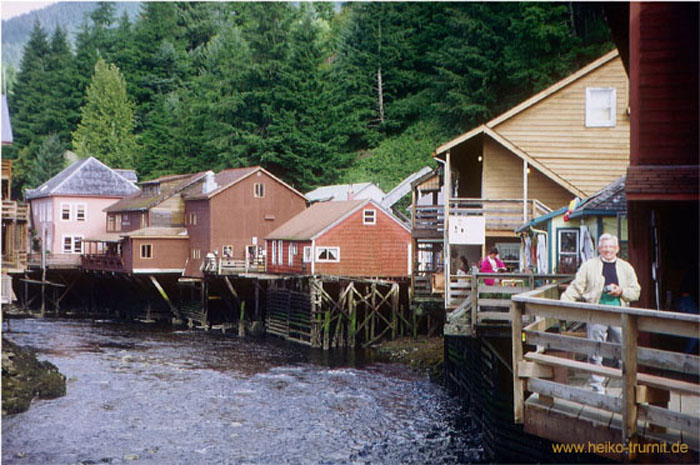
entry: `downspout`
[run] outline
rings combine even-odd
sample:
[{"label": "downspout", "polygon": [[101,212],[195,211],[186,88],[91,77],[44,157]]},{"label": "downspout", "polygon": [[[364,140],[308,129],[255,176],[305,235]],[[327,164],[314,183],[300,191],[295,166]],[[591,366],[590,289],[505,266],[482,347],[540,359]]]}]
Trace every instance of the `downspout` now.
[{"label": "downspout", "polygon": [[527,223],[528,221],[527,207],[528,197],[527,193],[528,191],[528,162],[525,160],[523,160],[523,223]]}]

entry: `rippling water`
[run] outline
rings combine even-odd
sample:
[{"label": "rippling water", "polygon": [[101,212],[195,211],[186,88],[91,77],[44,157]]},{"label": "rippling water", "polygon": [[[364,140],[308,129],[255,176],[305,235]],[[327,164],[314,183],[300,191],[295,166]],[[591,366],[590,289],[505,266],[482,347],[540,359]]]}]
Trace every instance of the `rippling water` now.
[{"label": "rippling water", "polygon": [[434,384],[398,365],[333,356],[271,338],[258,340],[198,331],[176,331],[119,323],[34,320],[13,320],[9,338],[20,345],[36,348],[40,360],[51,360],[68,379],[66,397],[33,403],[29,411],[2,419],[2,464],[150,463],[162,464],[457,464],[481,461],[479,440],[455,401]]}]

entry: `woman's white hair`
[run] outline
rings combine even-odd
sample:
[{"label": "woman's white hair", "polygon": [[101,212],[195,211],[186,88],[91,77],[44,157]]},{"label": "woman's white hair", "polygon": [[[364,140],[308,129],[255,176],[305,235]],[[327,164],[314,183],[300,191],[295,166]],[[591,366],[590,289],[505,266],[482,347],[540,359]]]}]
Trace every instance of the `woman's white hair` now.
[{"label": "woman's white hair", "polygon": [[617,246],[619,246],[619,242],[618,237],[612,234],[606,233],[599,237],[598,244],[600,245],[602,242],[607,241],[611,241]]}]

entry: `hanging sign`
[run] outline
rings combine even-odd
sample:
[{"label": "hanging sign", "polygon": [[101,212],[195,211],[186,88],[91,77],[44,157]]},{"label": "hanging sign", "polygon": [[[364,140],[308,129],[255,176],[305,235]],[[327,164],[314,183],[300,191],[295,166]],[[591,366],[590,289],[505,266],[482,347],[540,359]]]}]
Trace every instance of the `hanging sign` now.
[{"label": "hanging sign", "polygon": [[485,217],[481,216],[462,216],[450,215],[449,220],[449,240],[450,244],[476,245],[481,245],[485,243]]}]

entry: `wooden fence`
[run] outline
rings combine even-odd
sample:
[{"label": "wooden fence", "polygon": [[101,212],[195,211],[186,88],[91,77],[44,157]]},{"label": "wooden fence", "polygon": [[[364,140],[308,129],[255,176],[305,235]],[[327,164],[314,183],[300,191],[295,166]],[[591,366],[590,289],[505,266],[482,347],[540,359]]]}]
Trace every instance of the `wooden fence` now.
[{"label": "wooden fence", "polygon": [[[700,356],[672,349],[672,344],[660,344],[663,348],[640,347],[638,340],[641,332],[651,333],[657,339],[666,340],[670,337],[697,338],[700,333],[700,316],[675,312],[558,301],[558,286],[553,284],[522,294],[513,296],[511,310],[512,327],[514,406],[515,423],[524,423],[526,431],[560,442],[582,441],[586,438],[581,425],[589,425],[590,434],[600,438],[600,427],[595,434],[591,425],[608,424],[608,433],[621,444],[628,445],[640,441],[681,441],[697,451],[700,431],[700,413],[698,376],[700,372]],[[593,323],[622,327],[622,343],[592,341],[566,332],[573,322]],[[611,380],[607,394],[596,393],[586,388],[589,374],[603,375]],[[585,360],[593,355],[621,361],[621,368],[596,365]]]}]

